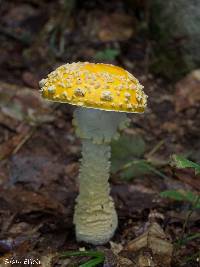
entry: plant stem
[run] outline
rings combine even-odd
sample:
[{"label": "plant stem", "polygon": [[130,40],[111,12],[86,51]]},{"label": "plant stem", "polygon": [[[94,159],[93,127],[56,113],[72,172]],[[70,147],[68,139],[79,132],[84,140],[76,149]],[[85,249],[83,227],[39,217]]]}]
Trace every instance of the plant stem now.
[{"label": "plant stem", "polygon": [[196,208],[197,205],[200,200],[200,196],[197,196],[197,197],[193,204],[191,209],[188,213],[186,217],[185,222],[184,222],[182,231],[180,240],[183,240],[185,236],[186,229],[190,219],[193,213]]}]

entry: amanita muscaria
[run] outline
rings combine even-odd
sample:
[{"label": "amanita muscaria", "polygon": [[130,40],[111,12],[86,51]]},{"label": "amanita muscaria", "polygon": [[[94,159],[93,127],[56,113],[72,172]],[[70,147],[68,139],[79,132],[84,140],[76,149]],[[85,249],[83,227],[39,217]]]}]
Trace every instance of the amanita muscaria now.
[{"label": "amanita muscaria", "polygon": [[108,64],[81,62],[78,63],[66,64],[59,67],[48,75],[46,79],[42,79],[40,82],[41,91],[43,98],[53,101],[72,104],[78,106],[74,112],[74,116],[73,123],[75,127],[77,136],[82,139],[82,158],[79,176],[79,188],[80,192],[76,200],[74,219],[77,240],[87,242],[93,244],[103,244],[110,240],[116,230],[118,223],[117,215],[112,197],[110,195],[110,187],[108,182],[110,169],[110,159],[111,151],[110,144],[111,140],[119,138],[119,131],[126,127],[129,121],[125,113],[140,113],[144,112],[147,102],[147,97],[142,89],[143,87],[134,76],[122,68]]}]

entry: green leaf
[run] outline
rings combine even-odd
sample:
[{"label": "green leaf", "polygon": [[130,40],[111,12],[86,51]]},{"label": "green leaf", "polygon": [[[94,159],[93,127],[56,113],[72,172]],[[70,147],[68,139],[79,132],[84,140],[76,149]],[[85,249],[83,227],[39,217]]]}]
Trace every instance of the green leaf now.
[{"label": "green leaf", "polygon": [[124,179],[129,180],[138,176],[144,175],[152,172],[146,163],[145,165],[143,160],[136,160],[131,162],[131,166],[127,168],[121,170],[121,177]]},{"label": "green leaf", "polygon": [[112,173],[120,172],[121,178],[128,180],[132,178],[150,173],[153,173],[163,178],[167,178],[165,177],[167,176],[157,169],[150,163],[146,160],[144,160],[145,147],[145,143],[141,136],[137,135],[122,135],[117,141],[113,141],[111,145],[112,150],[111,163],[111,169]]},{"label": "green leaf", "polygon": [[184,195],[180,192],[175,190],[167,190],[160,193],[161,198],[162,197],[169,198],[173,200],[181,201],[185,201],[186,200]]},{"label": "green leaf", "polygon": [[194,192],[188,191],[181,191],[171,190],[167,190],[160,193],[161,198],[162,197],[171,198],[169,199],[180,201],[186,201],[190,203],[195,206],[194,207],[195,209],[199,209],[200,207],[200,202],[199,195],[192,193]]},{"label": "green leaf", "polygon": [[93,258],[83,264],[79,265],[79,267],[94,267],[101,263],[103,263],[105,259],[104,253],[99,251],[68,251],[70,252],[65,252],[61,254],[60,255],[61,258],[64,258],[74,256],[88,256]]},{"label": "green leaf", "polygon": [[[197,199],[199,196],[190,191],[186,192],[185,193],[185,200],[189,202],[194,203],[198,200]],[[197,204],[198,206],[198,203]]]},{"label": "green leaf", "polygon": [[[125,164],[131,161],[136,158],[142,157],[144,155],[145,149],[145,143],[143,139],[139,136],[137,135],[122,135],[117,141],[113,141],[111,145],[112,150],[111,165],[111,171],[114,173],[121,169]],[[134,164],[137,165],[139,164]]]},{"label": "green leaf", "polygon": [[111,61],[115,60],[118,55],[120,54],[120,50],[112,48],[107,48],[103,50],[96,53],[97,54],[93,57],[97,60],[107,60]]},{"label": "green leaf", "polygon": [[97,257],[104,257],[104,253],[99,251],[70,251],[66,252],[61,253],[61,255],[59,256],[64,257],[78,256],[82,256]]},{"label": "green leaf", "polygon": [[172,155],[172,158],[171,165],[176,167],[177,168],[181,169],[186,168],[192,168],[194,169],[196,174],[200,174],[200,165],[191,161],[187,159],[182,156],[176,155]]},{"label": "green leaf", "polygon": [[180,240],[178,240],[178,243],[182,245],[185,244],[186,244],[191,241],[197,239],[199,239],[200,237],[200,232],[198,233],[191,234]]},{"label": "green leaf", "polygon": [[98,265],[99,264],[104,262],[104,258],[96,257],[98,258],[95,258],[90,260],[86,263],[80,265],[79,267],[94,267]]}]

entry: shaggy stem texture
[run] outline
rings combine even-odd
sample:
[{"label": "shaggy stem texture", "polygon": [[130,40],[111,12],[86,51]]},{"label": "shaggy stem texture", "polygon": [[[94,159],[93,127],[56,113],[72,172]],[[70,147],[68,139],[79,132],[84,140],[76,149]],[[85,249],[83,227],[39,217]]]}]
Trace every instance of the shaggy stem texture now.
[{"label": "shaggy stem texture", "polygon": [[83,108],[77,108],[74,113],[74,118],[73,122],[75,126],[77,136],[82,139],[82,158],[79,179],[80,192],[78,198],[77,196],[74,218],[74,222],[76,230],[76,236],[78,241],[84,241],[95,245],[107,243],[113,235],[117,227],[118,221],[113,200],[110,195],[109,175],[110,169],[110,144],[111,140],[119,137],[118,130],[126,127],[128,122],[126,114],[122,113],[112,112]]},{"label": "shaggy stem texture", "polygon": [[110,154],[110,145],[102,144],[95,144],[88,140],[83,140],[82,156],[82,160],[80,172],[79,177],[80,189],[80,193],[77,199],[77,203],[75,211],[74,220],[76,227],[76,231],[77,239],[80,240],[97,245],[105,243],[112,237],[117,226],[117,217],[113,201],[109,195],[110,191],[110,187],[108,181],[109,177],[110,161],[109,162]]}]

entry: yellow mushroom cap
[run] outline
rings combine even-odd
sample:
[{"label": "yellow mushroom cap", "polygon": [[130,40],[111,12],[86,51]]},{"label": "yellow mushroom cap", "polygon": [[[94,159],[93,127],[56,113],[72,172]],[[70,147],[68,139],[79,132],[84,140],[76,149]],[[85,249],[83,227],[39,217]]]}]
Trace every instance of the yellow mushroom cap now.
[{"label": "yellow mushroom cap", "polygon": [[135,77],[127,71],[120,67],[109,64],[81,62],[66,64],[59,67],[54,71],[49,74],[47,78],[40,81],[40,85],[43,98],[53,101],[67,103],[88,108],[93,108],[110,111],[127,112],[143,112],[147,104],[147,97],[143,91],[143,87]]}]

